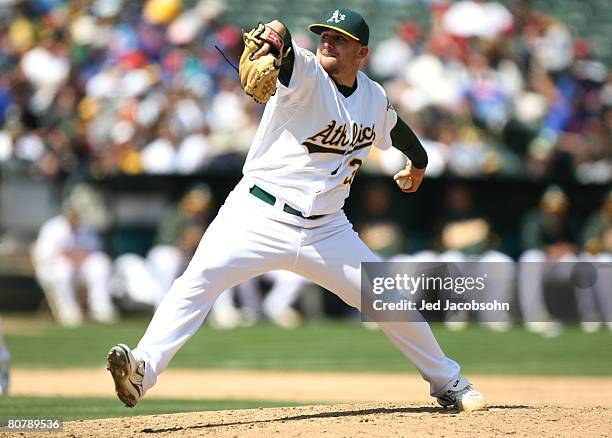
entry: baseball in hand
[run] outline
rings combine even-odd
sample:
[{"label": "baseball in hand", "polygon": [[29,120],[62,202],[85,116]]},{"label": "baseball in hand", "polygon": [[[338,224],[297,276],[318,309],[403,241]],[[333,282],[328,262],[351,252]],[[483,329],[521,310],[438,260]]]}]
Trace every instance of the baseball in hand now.
[{"label": "baseball in hand", "polygon": [[412,183],[412,178],[408,177],[404,177],[402,178],[398,178],[396,181],[397,185],[403,190],[408,190],[412,187],[413,181]]}]

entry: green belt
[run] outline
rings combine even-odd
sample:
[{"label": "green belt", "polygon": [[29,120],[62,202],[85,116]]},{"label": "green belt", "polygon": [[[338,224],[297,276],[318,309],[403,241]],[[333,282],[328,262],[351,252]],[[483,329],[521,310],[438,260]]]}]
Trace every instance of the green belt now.
[{"label": "green belt", "polygon": [[[265,202],[270,205],[274,205],[276,201],[276,197],[256,185],[255,185],[248,191],[254,196]],[[287,204],[283,205],[283,211],[287,213],[307,219],[317,219],[325,215],[319,215],[305,216],[299,211],[295,209]]]}]

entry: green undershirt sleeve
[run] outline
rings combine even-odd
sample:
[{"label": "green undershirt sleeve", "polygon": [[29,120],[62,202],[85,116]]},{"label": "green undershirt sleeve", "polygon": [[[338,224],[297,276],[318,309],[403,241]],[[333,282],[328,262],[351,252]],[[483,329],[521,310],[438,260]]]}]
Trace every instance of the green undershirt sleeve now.
[{"label": "green undershirt sleeve", "polygon": [[290,82],[293,70],[294,59],[295,59],[294,53],[294,49],[292,46],[292,42],[291,35],[289,29],[285,27],[286,31],[284,38],[284,44],[285,50],[291,48],[288,55],[283,61],[282,65],[281,65],[278,79],[284,86],[288,87]]},{"label": "green undershirt sleeve", "polygon": [[400,118],[398,116],[397,123],[390,133],[393,147],[399,150],[407,156],[411,161],[413,166],[420,169],[425,168],[428,163],[428,159],[426,151],[417,137],[410,127]]}]

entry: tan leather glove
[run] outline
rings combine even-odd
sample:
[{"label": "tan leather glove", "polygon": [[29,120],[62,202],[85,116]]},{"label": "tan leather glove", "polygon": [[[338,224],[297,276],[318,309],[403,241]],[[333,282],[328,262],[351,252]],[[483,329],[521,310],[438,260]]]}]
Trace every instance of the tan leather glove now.
[{"label": "tan leather glove", "polygon": [[[283,60],[287,54],[284,50],[284,42],[282,36],[270,27],[261,23],[256,27],[248,32],[243,33],[243,39],[245,46],[240,60],[239,71],[241,85],[247,95],[251,96],[257,103],[263,104],[267,103],[271,96],[275,94],[277,86],[276,82],[279,74],[279,70]],[[256,58],[253,56],[267,43],[267,50],[263,55]]]}]

